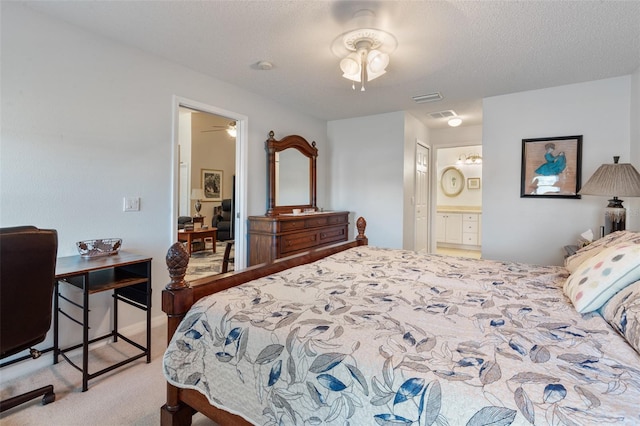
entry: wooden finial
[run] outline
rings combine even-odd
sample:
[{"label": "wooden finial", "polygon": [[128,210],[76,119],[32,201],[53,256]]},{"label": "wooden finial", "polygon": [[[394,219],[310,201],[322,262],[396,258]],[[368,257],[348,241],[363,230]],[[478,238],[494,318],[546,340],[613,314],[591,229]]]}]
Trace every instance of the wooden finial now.
[{"label": "wooden finial", "polygon": [[166,256],[166,261],[171,281],[165,288],[168,290],[180,289],[189,287],[188,283],[184,280],[186,273],[189,260],[189,255],[181,242],[175,242],[169,249]]},{"label": "wooden finial", "polygon": [[362,217],[359,217],[356,222],[356,226],[358,231],[358,235],[356,238],[357,241],[364,241],[365,243],[369,240],[368,239],[365,235],[366,224],[366,220]]}]

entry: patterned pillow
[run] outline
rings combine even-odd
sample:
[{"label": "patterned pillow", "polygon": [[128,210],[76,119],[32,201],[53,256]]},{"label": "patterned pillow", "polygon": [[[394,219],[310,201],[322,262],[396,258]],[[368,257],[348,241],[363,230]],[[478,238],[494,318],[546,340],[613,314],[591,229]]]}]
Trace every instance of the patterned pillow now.
[{"label": "patterned pillow", "polygon": [[623,243],[612,247],[608,247],[582,264],[576,271],[569,276],[564,286],[564,292],[571,300],[578,312],[583,313],[590,312],[598,309],[620,290],[632,283],[640,279],[640,245],[636,244]]},{"label": "patterned pillow", "polygon": [[602,315],[609,323],[614,328],[619,332],[636,351],[640,354],[640,281],[637,281],[622,290],[610,299],[603,307],[601,311]]},{"label": "patterned pillow", "polygon": [[616,231],[605,236],[580,249],[574,254],[566,258],[564,264],[565,268],[571,273],[572,273],[581,266],[580,265],[605,249],[612,246],[627,242],[635,244],[640,244],[640,232],[624,231]]}]

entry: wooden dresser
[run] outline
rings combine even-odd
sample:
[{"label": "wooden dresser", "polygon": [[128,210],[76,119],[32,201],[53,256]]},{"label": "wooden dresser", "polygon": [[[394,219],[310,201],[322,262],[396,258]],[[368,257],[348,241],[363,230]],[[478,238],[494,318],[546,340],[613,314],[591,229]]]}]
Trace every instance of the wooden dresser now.
[{"label": "wooden dresser", "polygon": [[249,227],[249,266],[271,262],[279,258],[288,256],[314,248],[348,240],[348,220],[349,212],[341,211],[339,212],[322,212],[307,214],[282,214],[275,216],[252,216],[248,217]]}]

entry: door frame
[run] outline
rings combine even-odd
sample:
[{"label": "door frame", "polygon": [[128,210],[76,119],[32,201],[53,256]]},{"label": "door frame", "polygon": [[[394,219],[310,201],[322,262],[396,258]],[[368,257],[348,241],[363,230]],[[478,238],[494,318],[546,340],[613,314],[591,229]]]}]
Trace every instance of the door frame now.
[{"label": "door frame", "polygon": [[[431,188],[431,213],[430,222],[432,231],[436,229],[437,212],[438,202],[437,196],[438,194],[438,164],[439,150],[444,149],[458,148],[474,146],[483,146],[482,141],[471,140],[471,141],[460,142],[452,143],[436,144],[431,147]],[[431,253],[436,253],[437,249],[436,232],[432,232],[429,237],[431,250]]]},{"label": "door frame", "polygon": [[417,167],[416,163],[418,146],[423,147],[427,152],[427,177],[428,181],[426,187],[427,194],[426,198],[427,202],[427,218],[426,222],[427,226],[427,238],[426,247],[428,252],[431,252],[431,230],[433,229],[431,217],[431,207],[432,203],[431,194],[432,194],[431,185],[432,178],[431,173],[432,164],[431,157],[431,147],[426,143],[419,139],[415,139],[414,156],[414,200],[417,200],[413,203],[414,211],[414,239],[413,243],[415,251],[417,244],[416,245],[418,229],[417,201],[418,196],[417,192],[418,188],[417,182],[415,182],[416,171]]},{"label": "door frame", "polygon": [[246,257],[247,249],[245,236],[247,232],[246,228],[247,218],[246,208],[247,202],[248,156],[248,117],[244,115],[180,96],[174,95],[172,102],[172,165],[171,182],[172,186],[171,197],[172,201],[171,212],[171,241],[177,242],[177,235],[174,229],[178,216],[178,203],[179,150],[179,108],[183,107],[225,117],[236,121],[237,134],[236,138],[235,191],[235,220],[234,268],[238,270],[246,267]]}]

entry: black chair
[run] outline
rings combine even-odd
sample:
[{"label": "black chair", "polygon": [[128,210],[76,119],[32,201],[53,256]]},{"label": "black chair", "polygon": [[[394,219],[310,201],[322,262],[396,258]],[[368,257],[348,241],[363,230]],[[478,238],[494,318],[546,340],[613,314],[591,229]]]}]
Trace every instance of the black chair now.
[{"label": "black chair", "polygon": [[[5,358],[29,349],[29,354],[4,363],[0,367],[7,366],[26,359],[39,357],[42,352],[32,348],[37,344],[43,342],[51,326],[55,271],[58,241],[56,230],[41,230],[32,226],[0,228],[0,358]],[[0,401],[0,413],[42,395],[42,405],[55,401],[55,396],[52,384],[5,400]]]},{"label": "black chair", "polygon": [[227,241],[225,248],[225,252],[224,252],[221,270],[221,273],[225,273],[228,272],[229,264],[234,264],[234,257],[231,257],[231,250],[234,246],[234,242],[232,241]]},{"label": "black chair", "polygon": [[234,207],[232,199],[222,199],[221,211],[218,215],[214,215],[212,222],[213,227],[217,228],[217,240],[220,241],[234,240]]}]

